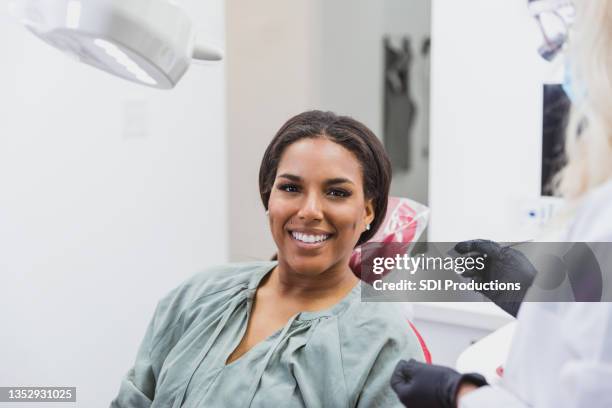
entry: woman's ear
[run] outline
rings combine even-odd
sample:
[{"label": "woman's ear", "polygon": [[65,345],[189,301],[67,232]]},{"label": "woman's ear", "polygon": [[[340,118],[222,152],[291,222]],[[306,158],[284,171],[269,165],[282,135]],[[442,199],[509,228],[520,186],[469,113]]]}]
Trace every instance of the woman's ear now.
[{"label": "woman's ear", "polygon": [[366,200],[365,212],[366,216],[364,220],[366,225],[368,225],[372,223],[375,217],[375,211],[373,201],[373,199],[368,199],[370,200]]}]

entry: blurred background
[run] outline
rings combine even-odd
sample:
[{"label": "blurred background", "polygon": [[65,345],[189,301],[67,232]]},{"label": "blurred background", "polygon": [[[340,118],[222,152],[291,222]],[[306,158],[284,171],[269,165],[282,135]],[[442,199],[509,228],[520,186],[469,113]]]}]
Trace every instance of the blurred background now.
[{"label": "blurred background", "polygon": [[[0,16],[0,113],[0,333],[0,386],[52,385],[77,387],[77,407],[107,406],[132,362],[157,300],[187,277],[211,265],[234,261],[265,260],[274,252],[258,190],[257,175],[262,154],[274,133],[289,117],[308,109],[322,109],[350,115],[367,124],[384,142],[392,158],[394,170],[393,195],[411,198],[432,209],[426,238],[431,241],[454,241],[476,238],[515,241],[534,239],[559,203],[544,187],[552,136],[544,131],[546,115],[545,88],[556,81],[550,67],[536,55],[540,36],[522,0],[296,0],[290,1],[180,0],[191,17],[217,44],[225,44],[225,62],[191,68],[173,91],[160,91],[124,81],[73,61],[34,37],[4,14]],[[434,362],[453,365],[461,350],[511,319],[489,304],[415,304],[415,322],[430,348]]]}]

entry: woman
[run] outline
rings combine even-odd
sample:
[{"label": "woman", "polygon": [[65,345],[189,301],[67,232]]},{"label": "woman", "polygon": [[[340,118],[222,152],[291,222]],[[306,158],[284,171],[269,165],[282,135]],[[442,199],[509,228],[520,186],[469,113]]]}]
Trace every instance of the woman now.
[{"label": "woman", "polygon": [[[427,366],[415,361],[400,361],[391,380],[395,391],[407,407],[504,407],[607,408],[612,406],[612,305],[609,301],[612,230],[612,3],[608,0],[576,0],[576,23],[569,42],[573,56],[574,93],[577,97],[567,132],[567,164],[560,175],[559,189],[573,207],[573,216],[560,241],[565,242],[587,242],[608,276],[604,276],[603,303],[527,302],[521,306],[517,327],[501,384],[497,386],[488,386],[482,377],[472,374],[462,375],[449,368],[432,365]],[[488,277],[513,280],[530,275],[529,268],[515,251],[502,250],[504,256],[497,256],[490,267],[500,274]],[[464,252],[500,252],[499,246],[490,242],[472,241],[462,244]],[[539,6],[567,6],[569,1],[541,1]],[[586,263],[578,261],[578,272],[584,272]],[[503,307],[504,300],[492,299]],[[585,280],[590,276],[579,275]]]},{"label": "woman", "polygon": [[368,240],[377,230],[385,214],[391,175],[389,161],[380,142],[370,130],[353,119],[328,112],[312,111],[295,116],[282,126],[267,148],[260,167],[259,182],[261,197],[269,218],[270,229],[278,250],[278,261],[224,266],[195,276],[161,300],[139,350],[135,364],[123,381],[112,407],[384,407],[402,406],[387,382],[399,357],[423,359],[422,351],[400,310],[393,304],[360,302],[360,283],[349,267],[349,260],[355,246]]}]

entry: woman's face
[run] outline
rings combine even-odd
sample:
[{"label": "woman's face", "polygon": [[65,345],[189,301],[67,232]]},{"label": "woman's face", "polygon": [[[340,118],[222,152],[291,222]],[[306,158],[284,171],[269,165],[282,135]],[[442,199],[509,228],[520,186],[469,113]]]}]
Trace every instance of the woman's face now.
[{"label": "woman's face", "polygon": [[361,166],[354,154],[340,145],[321,137],[301,139],[286,148],[281,158],[268,204],[270,226],[274,240],[278,248],[279,263],[287,265],[294,272],[306,274],[317,274],[339,266],[347,266],[351,253],[361,234],[374,218],[372,200],[365,201]]}]

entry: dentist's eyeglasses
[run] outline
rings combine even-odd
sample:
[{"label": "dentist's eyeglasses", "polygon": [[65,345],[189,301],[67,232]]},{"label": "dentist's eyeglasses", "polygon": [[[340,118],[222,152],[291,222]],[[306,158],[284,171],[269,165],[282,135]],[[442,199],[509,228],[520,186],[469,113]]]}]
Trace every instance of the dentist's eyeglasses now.
[{"label": "dentist's eyeglasses", "polygon": [[568,39],[570,30],[575,18],[575,9],[571,0],[529,0],[528,6],[531,14],[536,20],[543,36],[544,41],[538,50],[539,54],[548,61],[552,61],[563,49]]}]

